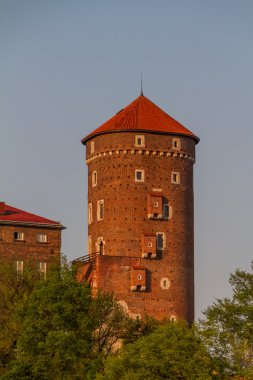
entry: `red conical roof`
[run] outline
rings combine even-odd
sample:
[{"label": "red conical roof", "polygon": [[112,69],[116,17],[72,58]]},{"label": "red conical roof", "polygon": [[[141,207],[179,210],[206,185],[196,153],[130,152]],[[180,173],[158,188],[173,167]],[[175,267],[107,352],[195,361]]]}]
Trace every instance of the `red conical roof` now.
[{"label": "red conical roof", "polygon": [[101,134],[117,132],[127,132],[134,131],[151,132],[164,134],[183,135],[188,136],[194,139],[197,144],[199,140],[199,138],[181,124],[174,119],[143,95],[140,96],[106,122],[89,134],[89,135],[82,139],[82,143],[84,144],[93,137]]}]

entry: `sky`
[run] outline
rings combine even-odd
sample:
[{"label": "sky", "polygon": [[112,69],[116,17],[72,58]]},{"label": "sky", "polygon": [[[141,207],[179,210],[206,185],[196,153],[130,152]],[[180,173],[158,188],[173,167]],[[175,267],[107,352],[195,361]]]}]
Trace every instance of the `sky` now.
[{"label": "sky", "polygon": [[142,72],[144,95],[201,138],[197,146],[194,178],[195,200],[195,271],[196,319],[202,316],[201,312],[218,298],[232,295],[228,277],[237,267],[248,271],[253,257],[253,236],[252,229],[253,159],[252,155],[253,133],[252,119],[253,87],[253,0],[106,0],[42,0],[0,0],[0,200],[15,207],[62,222],[64,226],[62,250],[69,260],[87,254],[87,169],[85,163],[85,149],[80,140],[140,95],[140,77]]}]

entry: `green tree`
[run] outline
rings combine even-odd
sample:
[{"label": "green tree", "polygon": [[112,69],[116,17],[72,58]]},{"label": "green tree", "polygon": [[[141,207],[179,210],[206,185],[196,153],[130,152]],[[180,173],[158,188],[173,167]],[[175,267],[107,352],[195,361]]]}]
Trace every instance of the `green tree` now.
[{"label": "green tree", "polygon": [[13,264],[7,263],[0,261],[0,374],[4,373],[9,363],[16,355],[16,342],[17,342],[21,331],[22,319],[19,314],[19,313],[26,305],[33,288],[34,282],[31,270],[25,270],[22,276],[17,276],[15,268]]},{"label": "green tree", "polygon": [[32,379],[36,380],[81,379],[85,379],[84,369],[91,347],[91,325],[88,313],[91,301],[90,288],[77,284],[70,270],[64,270],[60,273],[54,273],[45,281],[41,281],[35,285],[35,289],[32,294],[22,315],[24,319],[22,326],[22,332],[18,342],[18,356],[16,361],[14,361],[12,367],[8,373],[2,379]]},{"label": "green tree", "polygon": [[148,335],[140,338],[132,344],[128,344],[116,355],[110,355],[106,362],[104,373],[97,374],[96,380],[153,380],[168,379],[173,380],[179,379],[184,380],[211,379],[209,374],[211,366],[209,357],[201,342],[197,331],[194,327],[190,328],[183,322],[169,322],[164,325],[157,328],[155,331]]},{"label": "green tree", "polygon": [[216,368],[223,379],[226,376],[248,376],[253,379],[253,263],[251,264],[251,272],[242,271],[238,269],[231,275],[229,281],[232,287],[232,298],[217,299],[212,306],[208,307],[204,314],[205,318],[201,321],[200,325],[205,343],[213,359]]},{"label": "green tree", "polygon": [[17,379],[21,380],[32,379],[36,380],[85,379],[94,379],[96,373],[102,370],[106,356],[112,352],[116,352],[122,341],[125,337],[135,333],[137,327],[133,321],[116,301],[113,295],[98,293],[96,297],[92,297],[88,286],[77,283],[75,279],[75,272],[66,266],[50,273],[46,280],[42,280],[36,283],[34,290],[24,306],[16,311],[16,315],[22,322],[19,328],[20,334],[17,338],[17,343],[18,354],[16,359],[14,358],[7,374],[1,379]]}]

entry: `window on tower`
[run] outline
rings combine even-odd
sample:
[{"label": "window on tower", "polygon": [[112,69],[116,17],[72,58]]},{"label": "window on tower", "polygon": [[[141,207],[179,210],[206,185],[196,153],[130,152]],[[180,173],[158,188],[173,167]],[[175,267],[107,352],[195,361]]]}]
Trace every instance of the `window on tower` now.
[{"label": "window on tower", "polygon": [[93,144],[95,144],[93,140],[90,144],[90,150],[91,154],[95,152],[94,151],[95,145]]},{"label": "window on tower", "polygon": [[180,173],[178,172],[171,172],[171,183],[176,184],[180,184]]},{"label": "window on tower", "polygon": [[89,255],[92,254],[92,238],[90,234],[88,237],[88,253]]},{"label": "window on tower", "polygon": [[163,204],[163,218],[165,219],[169,219],[170,217],[170,208],[168,204]]},{"label": "window on tower", "polygon": [[92,203],[89,203],[88,206],[88,224],[91,224],[93,219],[92,216]]},{"label": "window on tower", "polygon": [[93,171],[92,174],[92,187],[95,187],[97,184],[97,171]]},{"label": "window on tower", "polygon": [[97,203],[97,220],[100,221],[104,219],[104,200],[99,200]]},{"label": "window on tower", "polygon": [[157,232],[157,250],[161,251],[162,250],[165,248],[166,242],[166,238],[165,233],[161,232]]},{"label": "window on tower", "polygon": [[172,148],[176,150],[179,150],[181,147],[181,142],[179,138],[173,138],[172,141]]},{"label": "window on tower", "polygon": [[144,170],[137,169],[136,171],[135,169],[135,181],[138,182],[144,182]]},{"label": "window on tower", "polygon": [[138,147],[145,147],[145,136],[143,135],[135,135],[135,146]]}]

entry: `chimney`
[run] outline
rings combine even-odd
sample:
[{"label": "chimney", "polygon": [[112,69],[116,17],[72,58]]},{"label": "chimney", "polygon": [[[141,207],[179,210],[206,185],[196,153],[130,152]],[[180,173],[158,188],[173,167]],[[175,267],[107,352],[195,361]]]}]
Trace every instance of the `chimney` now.
[{"label": "chimney", "polygon": [[5,212],[5,202],[0,202],[0,214],[4,214]]}]

